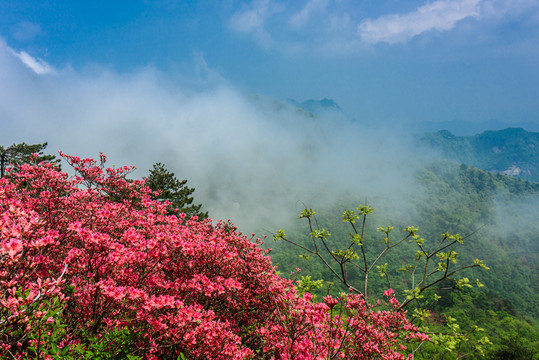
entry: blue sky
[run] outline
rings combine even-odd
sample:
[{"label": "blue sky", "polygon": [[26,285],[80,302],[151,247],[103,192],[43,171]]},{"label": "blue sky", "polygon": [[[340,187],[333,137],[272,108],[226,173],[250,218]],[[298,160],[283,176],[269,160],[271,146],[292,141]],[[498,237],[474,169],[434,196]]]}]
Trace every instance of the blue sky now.
[{"label": "blue sky", "polygon": [[[284,209],[296,211],[298,199],[309,204],[331,188],[360,189],[359,199],[378,194],[388,196],[397,204],[400,196],[414,191],[413,170],[418,164],[418,154],[408,147],[416,141],[409,133],[388,135],[382,131],[405,126],[413,131],[420,122],[487,121],[495,120],[509,125],[525,123],[539,125],[539,0],[396,0],[200,1],[149,0],[139,1],[1,0],[0,13],[0,144],[49,142],[48,151],[95,157],[103,151],[115,165],[137,165],[139,177],[158,160],[197,189],[197,198],[216,219],[230,217],[247,226],[279,221]],[[282,103],[289,98],[299,100],[333,98],[352,120],[320,118],[316,122]]]},{"label": "blue sky", "polygon": [[19,54],[24,53],[54,69],[61,70],[69,67],[79,71],[98,65],[122,73],[148,66],[183,76],[195,76],[202,66],[216,77],[249,94],[262,94],[281,99],[333,98],[353,117],[370,121],[448,121],[455,120],[478,121],[539,121],[539,2],[534,0],[448,0],[372,1],[322,0],[282,1],[266,0],[244,1],[79,1],[45,1],[5,0],[0,3],[0,35],[8,46]]}]

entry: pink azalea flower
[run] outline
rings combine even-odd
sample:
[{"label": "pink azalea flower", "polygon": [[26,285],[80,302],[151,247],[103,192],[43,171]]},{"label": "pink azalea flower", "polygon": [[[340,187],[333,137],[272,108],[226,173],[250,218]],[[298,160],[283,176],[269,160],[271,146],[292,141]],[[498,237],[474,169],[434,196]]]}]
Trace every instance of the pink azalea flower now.
[{"label": "pink azalea flower", "polygon": [[21,240],[15,238],[11,238],[4,246],[4,247],[7,251],[8,255],[12,258],[16,256],[15,255],[23,250],[23,244]]}]

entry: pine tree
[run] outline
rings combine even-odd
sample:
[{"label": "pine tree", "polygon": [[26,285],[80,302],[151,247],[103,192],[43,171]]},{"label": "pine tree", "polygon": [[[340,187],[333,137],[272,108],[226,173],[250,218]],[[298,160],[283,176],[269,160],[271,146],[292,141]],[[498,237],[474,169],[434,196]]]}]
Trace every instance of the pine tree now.
[{"label": "pine tree", "polygon": [[196,189],[186,186],[187,180],[180,180],[175,177],[174,173],[168,171],[162,163],[159,162],[154,164],[147,179],[147,185],[154,191],[158,191],[159,193],[154,199],[162,202],[167,201],[171,203],[168,207],[169,214],[174,214],[185,213],[187,218],[197,215],[199,219],[204,219],[208,217],[208,213],[199,211],[203,205],[193,205],[193,198],[191,195]]},{"label": "pine tree", "polygon": [[[43,154],[43,150],[47,147],[47,142],[40,144],[28,144],[24,143],[14,144],[5,148],[0,145],[0,177],[4,177],[6,168],[11,165],[16,168],[19,165],[33,161],[37,163],[48,162],[59,164],[60,160],[54,155]],[[32,154],[37,153],[39,155],[32,161]]]}]

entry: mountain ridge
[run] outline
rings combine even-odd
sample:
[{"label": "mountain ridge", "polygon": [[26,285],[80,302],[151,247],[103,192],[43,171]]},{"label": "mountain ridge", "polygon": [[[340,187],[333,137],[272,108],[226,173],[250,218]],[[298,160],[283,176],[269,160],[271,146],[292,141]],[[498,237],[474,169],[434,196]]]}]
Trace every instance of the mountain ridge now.
[{"label": "mountain ridge", "polygon": [[309,99],[302,102],[290,98],[285,101],[297,108],[306,111],[315,115],[322,115],[328,112],[342,113],[343,111],[341,107],[332,99],[326,98],[319,100]]},{"label": "mountain ridge", "polygon": [[539,133],[528,131],[522,128],[507,128],[502,130],[490,130],[471,136],[458,136],[447,130],[441,130],[434,133],[426,133],[421,136],[419,142],[421,146],[438,151],[440,156],[452,160],[495,173],[513,176],[530,181],[539,182]]}]

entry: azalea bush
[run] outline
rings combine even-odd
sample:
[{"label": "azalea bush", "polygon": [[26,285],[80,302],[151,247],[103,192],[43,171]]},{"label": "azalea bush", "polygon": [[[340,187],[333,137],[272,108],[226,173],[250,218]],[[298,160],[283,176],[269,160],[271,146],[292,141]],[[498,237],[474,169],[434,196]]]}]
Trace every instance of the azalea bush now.
[{"label": "azalea bush", "polygon": [[27,359],[86,358],[175,359],[309,359],[351,358],[360,359],[401,359],[413,357],[413,351],[428,338],[410,323],[391,291],[386,291],[386,302],[369,305],[361,295],[351,293],[325,297],[321,303],[314,302],[309,292],[297,292],[294,281],[281,278],[273,266],[266,250],[260,247],[262,240],[240,234],[230,221],[221,221],[213,225],[210,219],[202,220],[167,214],[167,203],[161,204],[143,180],[127,181],[126,176],[131,168],[105,168],[105,156],[98,161],[63,155],[77,173],[73,177],[46,163],[21,165],[0,182],[0,358]]}]

